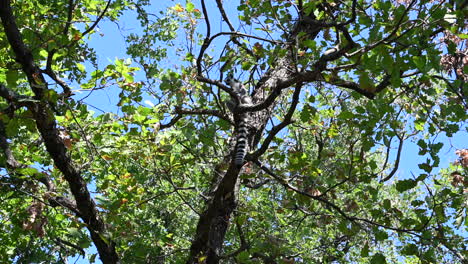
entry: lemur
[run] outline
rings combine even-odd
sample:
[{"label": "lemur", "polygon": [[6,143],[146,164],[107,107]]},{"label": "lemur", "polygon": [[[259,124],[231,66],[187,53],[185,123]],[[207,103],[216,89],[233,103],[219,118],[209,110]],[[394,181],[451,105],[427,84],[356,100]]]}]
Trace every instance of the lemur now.
[{"label": "lemur", "polygon": [[[246,155],[249,147],[248,141],[249,129],[249,118],[248,113],[242,113],[239,117],[239,122],[237,128],[236,142],[235,151],[235,159],[234,161],[236,166],[242,167]],[[234,78],[232,73],[229,73],[225,81],[237,95],[239,104],[242,106],[247,106],[252,105],[252,100],[243,84],[238,80]],[[235,99],[231,98],[226,104],[229,110],[234,113],[235,108],[238,106]]]}]

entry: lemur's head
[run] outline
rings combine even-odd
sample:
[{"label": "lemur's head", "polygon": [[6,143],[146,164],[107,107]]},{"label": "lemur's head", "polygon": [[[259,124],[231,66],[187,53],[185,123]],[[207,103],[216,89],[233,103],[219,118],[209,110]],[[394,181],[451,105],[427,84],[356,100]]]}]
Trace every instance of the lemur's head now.
[{"label": "lemur's head", "polygon": [[237,83],[237,81],[234,77],[233,73],[231,72],[230,71],[225,79],[225,83],[232,86],[236,81]]}]

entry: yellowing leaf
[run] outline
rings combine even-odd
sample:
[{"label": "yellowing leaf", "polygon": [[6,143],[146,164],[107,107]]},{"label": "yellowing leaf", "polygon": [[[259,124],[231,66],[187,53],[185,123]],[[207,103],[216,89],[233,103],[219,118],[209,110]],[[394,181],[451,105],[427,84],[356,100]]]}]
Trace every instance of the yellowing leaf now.
[{"label": "yellowing leaf", "polygon": [[76,33],[75,35],[74,33],[73,40],[77,41],[81,39],[81,34],[80,33]]},{"label": "yellowing leaf", "polygon": [[32,76],[36,83],[36,84],[41,85],[43,84],[41,77],[39,74],[40,73],[33,73]]},{"label": "yellowing leaf", "polygon": [[173,9],[177,12],[183,12],[184,10],[184,9],[180,4],[176,4]]},{"label": "yellowing leaf", "polygon": [[71,149],[72,147],[72,140],[69,138],[66,138],[62,139],[62,140],[64,144],[67,149]]},{"label": "yellowing leaf", "polygon": [[105,160],[108,160],[106,161],[113,160],[111,159],[113,158],[108,155],[104,155],[100,156]]}]

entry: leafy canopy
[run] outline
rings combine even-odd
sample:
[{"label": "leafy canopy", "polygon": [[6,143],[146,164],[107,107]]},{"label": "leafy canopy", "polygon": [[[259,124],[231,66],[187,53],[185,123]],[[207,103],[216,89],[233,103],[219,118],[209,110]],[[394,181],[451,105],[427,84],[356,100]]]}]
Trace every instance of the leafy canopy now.
[{"label": "leafy canopy", "polygon": [[[80,254],[92,263],[186,263],[467,263],[468,150],[456,144],[458,161],[448,164],[446,150],[450,140],[440,140],[440,135],[466,137],[468,61],[465,1],[387,0],[295,1],[188,1],[183,4],[170,1],[65,1],[19,0],[0,3],[0,168],[0,263],[61,263]],[[237,168],[232,161],[239,115],[249,115],[254,130],[245,166]],[[225,105],[233,94],[222,80],[232,72],[249,91],[255,105],[238,107],[232,114]],[[94,43],[117,29],[126,43],[114,39],[102,47]],[[112,61],[102,57],[100,51],[117,46]],[[401,168],[410,159],[416,167]],[[412,154],[408,145],[420,151]]]}]

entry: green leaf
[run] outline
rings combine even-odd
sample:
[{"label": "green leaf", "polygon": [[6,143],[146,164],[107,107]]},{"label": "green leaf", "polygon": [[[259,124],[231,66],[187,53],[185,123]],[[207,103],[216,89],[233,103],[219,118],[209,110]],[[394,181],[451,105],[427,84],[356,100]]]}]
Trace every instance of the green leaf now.
[{"label": "green leaf", "polygon": [[301,121],[306,122],[311,119],[312,116],[314,111],[314,108],[308,105],[306,105],[302,110],[300,113],[300,117]]},{"label": "green leaf", "polygon": [[18,169],[18,172],[21,174],[32,176],[40,172],[35,168],[31,167],[26,167],[28,168],[24,168]]},{"label": "green leaf", "polygon": [[243,251],[236,256],[237,261],[239,261],[241,263],[247,263],[249,261],[250,257],[250,256],[249,252],[245,251]]},{"label": "green leaf", "polygon": [[376,253],[378,254],[373,255],[370,261],[371,264],[386,264],[387,262],[385,256],[380,253]]},{"label": "green leaf", "polygon": [[52,103],[56,103],[59,97],[58,93],[54,90],[49,89],[45,91],[44,96],[46,100]]},{"label": "green leaf", "polygon": [[393,59],[389,54],[385,53],[384,53],[382,61],[382,67],[388,72],[386,73],[392,74],[393,72],[393,68],[394,68],[396,64],[394,63]]},{"label": "green leaf", "polygon": [[362,89],[369,92],[374,92],[375,90],[375,86],[371,79],[370,78],[368,73],[366,72],[362,72],[360,73],[359,74],[359,84],[361,88]]},{"label": "green leaf", "polygon": [[391,207],[391,201],[389,199],[385,199],[383,203],[383,207],[384,209],[389,210]]},{"label": "green leaf", "polygon": [[81,72],[85,72],[85,66],[83,64],[79,63],[76,64],[76,65],[79,71],[80,70]]},{"label": "green leaf", "polygon": [[113,181],[116,180],[116,175],[112,174],[110,174],[105,177],[107,180]]},{"label": "green leaf", "polygon": [[338,118],[343,119],[350,119],[354,117],[354,114],[348,111],[342,111],[338,116]]},{"label": "green leaf", "polygon": [[48,56],[48,52],[45,50],[41,50],[39,51],[39,55],[40,55],[42,59],[46,59]]},{"label": "green leaf", "polygon": [[424,125],[426,124],[424,120],[420,119],[419,119],[415,121],[415,129],[418,131],[423,131],[424,129]]},{"label": "green leaf", "polygon": [[399,193],[404,192],[413,188],[417,186],[417,182],[411,179],[406,179],[408,180],[401,180],[396,183],[396,188]]},{"label": "green leaf", "polygon": [[408,256],[412,255],[417,256],[418,254],[418,247],[416,245],[412,244],[407,244],[409,245],[405,245],[401,252],[404,255],[408,255]]},{"label": "green leaf", "polygon": [[411,204],[413,207],[417,207],[423,205],[424,203],[423,201],[419,200],[413,200],[411,203]]},{"label": "green leaf", "polygon": [[[420,148],[421,146],[421,149],[427,149],[428,145],[427,144],[424,140],[420,139],[421,140],[418,140],[417,144]],[[425,153],[421,154],[418,155],[424,155]]]},{"label": "green leaf", "polygon": [[368,257],[369,255],[370,250],[369,249],[369,245],[367,241],[366,242],[364,246],[361,250],[361,254],[360,252],[361,257]]},{"label": "green leaf", "polygon": [[7,85],[10,87],[15,87],[17,86],[17,82],[19,78],[19,74],[17,70],[10,70],[6,72],[6,77]]},{"label": "green leaf", "polygon": [[375,237],[377,241],[383,241],[387,239],[388,239],[388,235],[387,232],[384,231],[379,229],[375,229],[374,232]]},{"label": "green leaf", "polygon": [[426,60],[425,56],[421,56],[423,55],[419,56],[413,56],[412,59],[413,62],[420,71],[425,72]]},{"label": "green leaf", "polygon": [[306,40],[302,43],[308,48],[312,50],[315,50],[317,46],[317,45],[316,41],[309,39]]},{"label": "green leaf", "polygon": [[429,161],[428,161],[425,163],[418,164],[418,167],[428,173],[430,173],[431,172],[433,168],[429,163]]},{"label": "green leaf", "polygon": [[82,234],[80,233],[79,229],[75,228],[68,228],[67,230],[68,234],[75,238],[81,238]]},{"label": "green leaf", "polygon": [[186,6],[186,10],[189,12],[193,12],[193,11],[195,8],[194,4],[190,2],[188,2]]},{"label": "green leaf", "polygon": [[11,119],[8,123],[6,127],[6,130],[7,136],[11,137],[17,134],[19,130],[19,126],[18,121],[17,119]]}]

